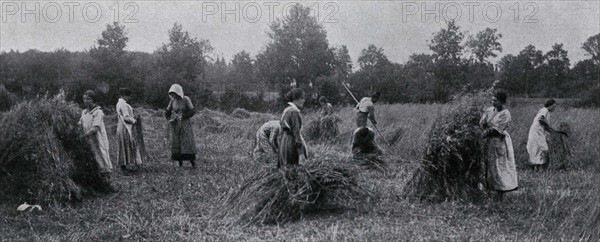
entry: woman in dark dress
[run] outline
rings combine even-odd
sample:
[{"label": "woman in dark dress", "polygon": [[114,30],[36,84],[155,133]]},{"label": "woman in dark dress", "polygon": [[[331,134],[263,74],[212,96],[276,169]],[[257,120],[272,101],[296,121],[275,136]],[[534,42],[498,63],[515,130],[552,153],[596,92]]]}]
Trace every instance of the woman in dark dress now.
[{"label": "woman in dark dress", "polygon": [[165,113],[166,117],[170,124],[171,132],[171,148],[172,160],[177,160],[182,167],[183,163],[182,160],[189,160],[194,170],[196,167],[195,158],[196,160],[196,149],[192,124],[190,119],[195,113],[195,108],[189,97],[184,95],[181,85],[173,84],[168,92],[171,99]]},{"label": "woman in dark dress", "polygon": [[281,136],[279,148],[279,152],[278,167],[289,165],[295,165],[299,164],[300,154],[304,154],[305,158],[307,157],[306,145],[302,136],[301,137],[302,120],[299,108],[302,108],[305,100],[303,89],[296,88],[287,93],[288,105],[289,105],[284,111],[280,120],[281,130]]}]

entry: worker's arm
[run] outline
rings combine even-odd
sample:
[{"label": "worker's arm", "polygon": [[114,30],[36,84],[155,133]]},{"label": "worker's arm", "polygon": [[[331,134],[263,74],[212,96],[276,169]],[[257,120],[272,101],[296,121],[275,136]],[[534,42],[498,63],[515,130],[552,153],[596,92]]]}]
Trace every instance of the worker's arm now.
[{"label": "worker's arm", "polygon": [[551,128],[549,124],[548,124],[546,119],[545,116],[541,116],[540,120],[539,118],[539,123],[541,124],[544,129],[545,130],[549,132],[555,132],[555,130]]},{"label": "worker's arm", "polygon": [[373,105],[372,105],[368,107],[368,112],[369,112],[368,116],[369,118],[373,123],[375,126],[377,123],[375,117],[374,110],[375,112],[375,110]]}]

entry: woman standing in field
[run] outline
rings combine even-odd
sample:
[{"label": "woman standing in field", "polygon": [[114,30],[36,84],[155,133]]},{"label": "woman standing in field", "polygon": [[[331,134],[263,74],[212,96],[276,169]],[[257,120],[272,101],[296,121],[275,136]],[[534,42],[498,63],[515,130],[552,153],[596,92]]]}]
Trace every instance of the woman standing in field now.
[{"label": "woman standing in field", "polygon": [[131,165],[134,164],[139,166],[142,162],[140,153],[135,142],[133,135],[132,126],[136,123],[136,119],[133,116],[133,108],[127,103],[130,99],[131,91],[125,87],[120,90],[120,97],[116,106],[116,110],[118,117],[117,133],[118,145],[118,158],[119,164],[123,172],[127,172],[127,165]]},{"label": "woman standing in field", "polygon": [[550,127],[550,113],[554,111],[556,107],[556,102],[553,98],[545,102],[544,108],[540,109],[536,115],[530,128],[527,143],[527,149],[529,156],[529,162],[532,166],[535,171],[541,166],[547,165],[548,159],[548,151],[549,149],[547,141],[547,133],[556,131]]},{"label": "woman standing in field", "polygon": [[301,137],[302,120],[299,108],[302,108],[305,100],[305,94],[303,90],[298,88],[293,88],[286,96],[289,101],[288,106],[284,111],[280,120],[281,132],[282,131],[279,148],[278,168],[287,165],[295,165],[299,164],[300,154],[304,154],[305,158],[307,158],[307,154],[306,145],[302,136]]},{"label": "woman standing in field", "polygon": [[480,121],[480,125],[484,130],[484,136],[486,139],[486,151],[487,157],[486,172],[487,174],[486,179],[490,187],[498,192],[498,199],[502,199],[504,193],[518,189],[518,184],[516,166],[514,156],[514,152],[511,138],[509,134],[506,130],[511,122],[511,113],[504,107],[507,99],[507,94],[503,92],[497,92],[492,99],[493,107],[486,109]]},{"label": "woman standing in field", "polygon": [[97,97],[95,92],[91,90],[87,90],[83,96],[83,100],[85,108],[82,113],[79,123],[82,127],[84,132],[83,137],[90,146],[102,177],[110,185],[110,171],[111,173],[113,168],[109,154],[109,144],[104,122],[104,114],[101,107],[97,105]]},{"label": "woman standing in field", "polygon": [[195,108],[188,96],[184,96],[183,91],[181,86],[177,84],[173,84],[168,92],[171,99],[166,110],[165,115],[171,126],[171,148],[172,160],[178,160],[179,166],[183,166],[183,160],[189,160],[194,170],[196,166],[195,160],[196,158],[196,149],[192,125],[190,119],[195,113]]}]

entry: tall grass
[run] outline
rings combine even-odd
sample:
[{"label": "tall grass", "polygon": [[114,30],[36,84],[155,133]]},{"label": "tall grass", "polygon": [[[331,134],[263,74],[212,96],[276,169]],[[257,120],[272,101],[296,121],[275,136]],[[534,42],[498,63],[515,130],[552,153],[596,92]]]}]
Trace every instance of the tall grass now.
[{"label": "tall grass", "polygon": [[[405,132],[394,145],[387,145],[377,138],[380,146],[385,149],[389,168],[386,172],[363,170],[357,174],[357,183],[372,193],[356,201],[356,207],[340,211],[331,211],[308,214],[297,221],[283,226],[253,226],[245,227],[228,224],[211,216],[224,205],[219,198],[242,185],[247,179],[267,169],[272,168],[273,164],[258,164],[251,161],[255,132],[264,121],[279,119],[279,114],[255,114],[250,118],[239,119],[223,113],[208,110],[200,111],[193,119],[198,151],[198,170],[194,171],[169,163],[168,125],[159,111],[144,112],[144,134],[148,151],[152,159],[135,176],[126,176],[116,173],[114,181],[121,190],[118,194],[85,201],[77,206],[48,206],[43,213],[20,214],[15,211],[15,204],[0,204],[0,237],[7,240],[35,240],[39,241],[94,240],[241,241],[333,241],[344,240],[405,241],[548,241],[569,240],[596,241],[598,220],[598,139],[600,110],[562,107],[553,113],[554,123],[568,122],[574,132],[573,145],[575,157],[566,171],[533,172],[525,168],[527,154],[524,144],[533,118],[540,105],[509,106],[513,119],[509,132],[513,139],[517,156],[520,190],[508,196],[505,203],[481,206],[451,201],[433,204],[411,202],[401,195],[406,183],[419,164],[419,159],[425,150],[428,134],[437,118],[453,109],[452,105],[430,104],[407,104],[403,105],[376,105],[376,112],[379,129],[386,134],[398,127],[404,128]],[[355,127],[353,107],[343,107],[337,114],[342,120],[339,125],[341,135],[331,142],[309,141],[309,155],[318,160],[350,160],[350,140]],[[114,137],[116,118],[106,117],[111,147],[117,147]],[[318,114],[302,110],[304,120],[315,119]],[[218,124],[227,127],[215,133],[205,127]],[[116,149],[111,149],[111,156],[116,158]]]}]

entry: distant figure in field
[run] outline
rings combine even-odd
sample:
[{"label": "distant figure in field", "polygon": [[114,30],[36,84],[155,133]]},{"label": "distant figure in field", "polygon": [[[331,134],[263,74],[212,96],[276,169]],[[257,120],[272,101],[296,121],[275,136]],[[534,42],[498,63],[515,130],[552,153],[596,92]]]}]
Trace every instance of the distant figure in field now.
[{"label": "distant figure in field", "polygon": [[486,140],[486,172],[487,176],[486,179],[489,187],[497,191],[497,198],[502,199],[504,193],[518,189],[517,173],[514,155],[512,140],[509,134],[506,130],[511,122],[511,113],[504,107],[507,99],[507,94],[503,92],[497,92],[492,99],[493,107],[487,108],[484,113],[480,121],[480,125],[484,131],[484,136]]},{"label": "distant figure in field", "polygon": [[172,160],[176,160],[179,162],[179,166],[183,166],[183,160],[189,160],[194,170],[196,166],[195,160],[196,158],[196,148],[193,129],[190,118],[195,114],[195,108],[189,97],[184,95],[181,85],[173,84],[169,91],[169,96],[171,99],[166,110],[165,115],[171,127],[171,148]]},{"label": "distant figure in field", "polygon": [[359,127],[353,132],[352,146],[351,148],[354,158],[362,158],[369,155],[381,155],[384,153],[375,142],[374,137],[375,139],[375,132],[371,128],[367,127]]},{"label": "distant figure in field", "polygon": [[109,143],[104,122],[104,114],[101,107],[97,103],[96,93],[91,90],[87,90],[83,96],[83,100],[85,108],[82,112],[79,124],[82,126],[84,134],[84,138],[90,146],[102,177],[110,185],[110,174],[113,168],[109,153]]},{"label": "distant figure in field", "polygon": [[302,119],[299,108],[302,108],[305,101],[305,94],[303,90],[298,88],[294,88],[285,96],[289,100],[288,107],[284,110],[280,120],[281,132],[282,131],[279,148],[278,167],[293,165],[298,165],[299,163],[300,155],[303,154],[307,159],[307,148],[304,139],[301,134],[302,123]]},{"label": "distant figure in field", "polygon": [[374,113],[374,103],[375,103],[379,100],[380,96],[380,92],[376,92],[370,97],[366,97],[361,100],[357,105],[356,107],[357,111],[357,115],[356,119],[357,127],[363,127],[367,126],[368,119],[370,119],[373,123],[375,125],[377,124]]},{"label": "distant figure in field", "polygon": [[142,162],[140,152],[135,141],[132,128],[136,121],[133,115],[133,109],[127,102],[130,100],[131,92],[128,88],[120,88],[120,97],[116,106],[116,111],[118,118],[117,132],[118,148],[118,161],[122,171],[127,173],[127,165],[141,165]]},{"label": "distant figure in field", "polygon": [[320,114],[321,117],[325,117],[329,116],[333,114],[333,106],[330,104],[325,96],[321,96],[319,99],[319,103],[321,107]]},{"label": "distant figure in field", "polygon": [[551,100],[546,101],[543,108],[540,109],[536,115],[530,128],[528,138],[527,145],[527,149],[529,156],[529,163],[535,171],[540,167],[547,165],[548,161],[548,154],[549,148],[547,140],[547,134],[551,132],[558,132],[550,127],[550,115],[556,108],[557,104],[554,99],[549,99]]},{"label": "distant figure in field", "polygon": [[279,137],[281,129],[280,122],[279,120],[273,120],[265,123],[257,130],[256,135],[256,146],[253,152],[254,160],[262,162],[268,162],[271,158],[275,158],[279,152]]},{"label": "distant figure in field", "polygon": [[[339,129],[337,123],[341,121],[339,118],[333,115],[334,112],[333,107],[328,101],[324,95],[319,98],[319,102],[321,106],[320,115],[319,119],[312,122],[317,122],[318,128],[318,134],[315,135],[319,137],[318,139],[323,140],[329,140],[334,138],[339,135]],[[311,123],[309,126],[316,125]]]}]

